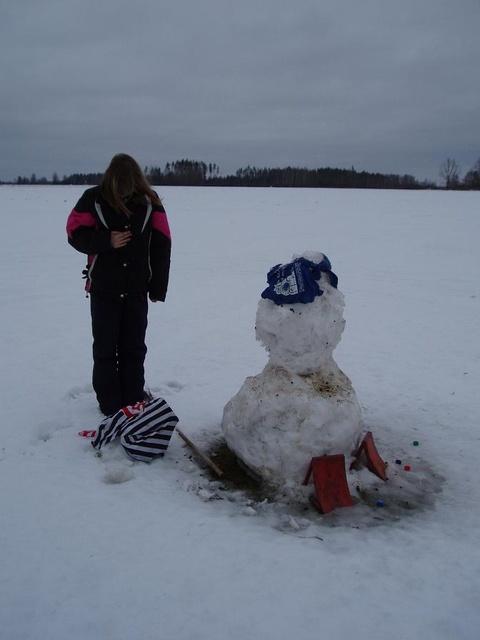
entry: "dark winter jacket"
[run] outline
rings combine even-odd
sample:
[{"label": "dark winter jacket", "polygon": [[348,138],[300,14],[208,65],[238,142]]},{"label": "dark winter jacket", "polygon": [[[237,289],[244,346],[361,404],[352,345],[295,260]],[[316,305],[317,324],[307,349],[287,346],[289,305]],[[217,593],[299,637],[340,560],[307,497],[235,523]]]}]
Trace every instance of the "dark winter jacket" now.
[{"label": "dark winter jacket", "polygon": [[[154,206],[130,201],[125,204],[132,213],[130,217],[113,209],[102,196],[100,187],[93,187],[86,190],[68,217],[67,226],[68,242],[77,250],[88,255],[86,290],[95,293],[105,293],[122,296],[149,293],[152,299],[165,300],[167,290],[170,264],[171,240],[167,217],[163,206]],[[111,245],[111,231],[132,231],[132,238],[125,247],[114,249]]]}]

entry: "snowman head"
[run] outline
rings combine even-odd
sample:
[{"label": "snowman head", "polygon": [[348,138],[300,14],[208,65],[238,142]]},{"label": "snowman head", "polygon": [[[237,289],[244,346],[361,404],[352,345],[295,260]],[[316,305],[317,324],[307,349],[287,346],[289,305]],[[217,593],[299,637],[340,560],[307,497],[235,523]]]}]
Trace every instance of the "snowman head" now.
[{"label": "snowman head", "polygon": [[[278,284],[277,293],[270,296],[264,292],[258,306],[256,320],[256,337],[265,347],[269,353],[269,363],[299,374],[309,374],[319,370],[331,363],[333,351],[340,340],[345,324],[343,317],[344,301],[343,295],[336,287],[338,280],[332,271],[330,261],[323,253],[314,252],[293,255],[292,262],[287,265],[277,265],[277,276],[285,276],[286,282],[271,282],[270,285]],[[304,282],[291,274],[290,265],[300,259],[313,265]],[[297,291],[303,287],[308,295],[299,298]],[[317,293],[312,293],[315,286]]]}]

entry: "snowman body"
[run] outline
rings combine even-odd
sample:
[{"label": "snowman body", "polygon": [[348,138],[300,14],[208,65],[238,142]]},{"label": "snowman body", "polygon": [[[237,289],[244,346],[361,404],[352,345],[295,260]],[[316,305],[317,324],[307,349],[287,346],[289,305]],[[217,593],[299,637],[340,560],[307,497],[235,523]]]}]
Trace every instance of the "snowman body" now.
[{"label": "snowman body", "polygon": [[[228,446],[240,460],[276,492],[290,498],[305,498],[305,489],[301,483],[312,457],[343,453],[348,458],[356,447],[362,431],[360,406],[350,380],[339,368],[333,357],[333,352],[341,337],[345,324],[343,316],[344,296],[333,284],[328,272],[321,272],[317,282],[322,295],[317,295],[308,303],[276,303],[265,297],[259,301],[256,317],[256,337],[268,350],[269,360],[262,372],[246,379],[240,390],[224,407],[222,426]],[[324,253],[308,252],[291,259],[305,258],[315,264],[323,263]]]}]

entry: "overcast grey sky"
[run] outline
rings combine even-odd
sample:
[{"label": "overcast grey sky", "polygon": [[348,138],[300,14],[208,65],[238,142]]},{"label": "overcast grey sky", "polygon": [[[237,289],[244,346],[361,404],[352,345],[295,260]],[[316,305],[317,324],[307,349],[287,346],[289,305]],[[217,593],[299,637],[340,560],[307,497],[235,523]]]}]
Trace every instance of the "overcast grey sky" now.
[{"label": "overcast grey sky", "polygon": [[169,161],[184,158],[217,163],[224,175],[244,166],[327,166],[412,175],[420,179],[438,179],[439,166],[448,156],[457,160],[464,174],[480,156],[480,0],[201,0],[0,0],[1,95],[0,102],[0,180],[11,180],[21,175],[51,178],[53,174],[103,171],[114,152],[131,153],[141,164],[162,166]]}]

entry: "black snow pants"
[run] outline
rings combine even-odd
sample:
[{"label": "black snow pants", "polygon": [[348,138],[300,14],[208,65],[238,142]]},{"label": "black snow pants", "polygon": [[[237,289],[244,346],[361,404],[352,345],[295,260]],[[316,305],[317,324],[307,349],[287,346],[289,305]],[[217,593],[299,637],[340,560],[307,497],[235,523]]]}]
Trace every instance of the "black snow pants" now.
[{"label": "black snow pants", "polygon": [[90,292],[93,342],[93,371],[92,382],[101,411],[106,415],[112,415],[124,406],[134,404],[144,399],[144,362],[147,350],[145,343],[145,337],[147,326],[148,302],[146,294],[131,295],[123,297]]}]

